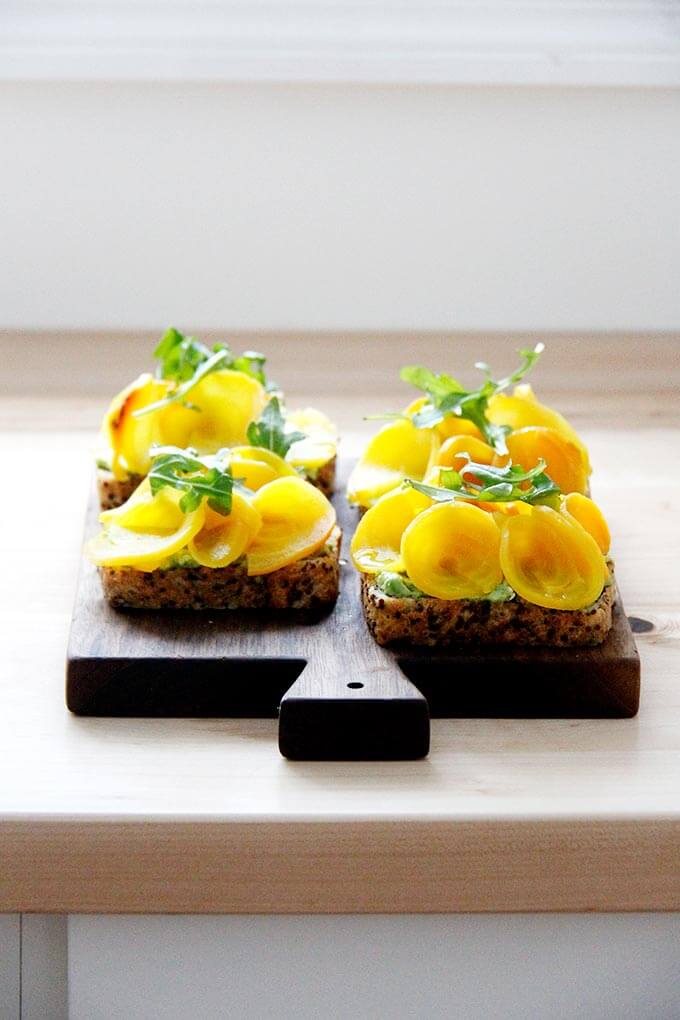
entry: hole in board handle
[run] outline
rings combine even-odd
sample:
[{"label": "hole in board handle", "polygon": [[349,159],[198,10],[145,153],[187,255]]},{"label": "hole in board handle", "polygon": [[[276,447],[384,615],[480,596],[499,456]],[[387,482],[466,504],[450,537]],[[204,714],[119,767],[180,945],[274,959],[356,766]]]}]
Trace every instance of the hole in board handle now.
[{"label": "hole in board handle", "polygon": [[349,682],[348,684],[347,682],[347,687],[351,689],[360,689],[364,687],[364,684],[361,682]]}]

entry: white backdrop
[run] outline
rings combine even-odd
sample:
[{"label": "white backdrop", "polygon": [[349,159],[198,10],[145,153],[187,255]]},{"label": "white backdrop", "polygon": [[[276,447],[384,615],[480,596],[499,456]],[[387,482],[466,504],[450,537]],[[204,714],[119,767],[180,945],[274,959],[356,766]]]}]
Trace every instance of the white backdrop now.
[{"label": "white backdrop", "polygon": [[486,87],[7,83],[1,86],[0,328],[147,328],[156,330],[171,321],[187,328],[283,329],[679,329],[680,314],[680,90]]}]

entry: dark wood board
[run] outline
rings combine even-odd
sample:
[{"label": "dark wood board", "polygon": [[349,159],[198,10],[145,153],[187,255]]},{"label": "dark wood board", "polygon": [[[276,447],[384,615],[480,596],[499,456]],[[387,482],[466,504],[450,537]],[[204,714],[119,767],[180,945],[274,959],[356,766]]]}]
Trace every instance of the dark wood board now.
[{"label": "dark wood board", "polygon": [[[322,616],[296,613],[156,611],[114,610],[104,602],[96,569],[83,560],[78,584],[67,659],[66,698],[69,709],[80,715],[168,717],[279,717],[279,746],[285,757],[313,759],[386,759],[423,757],[429,750],[429,717],[626,718],[636,714],[639,702],[640,664],[631,629],[619,601],[615,609],[613,630],[606,642],[598,648],[569,649],[474,647],[436,651],[408,648],[383,649],[376,645],[366,628],[360,603],[358,578],[349,563],[341,569],[341,595],[334,610]],[[346,550],[356,518],[340,494],[335,498]],[[93,495],[85,533],[95,530],[97,510]]]}]

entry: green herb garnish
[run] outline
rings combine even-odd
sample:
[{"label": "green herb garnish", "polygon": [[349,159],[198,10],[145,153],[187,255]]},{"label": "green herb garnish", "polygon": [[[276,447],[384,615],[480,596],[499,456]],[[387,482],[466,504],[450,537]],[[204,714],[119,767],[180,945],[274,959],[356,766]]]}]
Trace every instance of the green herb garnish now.
[{"label": "green herb garnish", "polygon": [[230,467],[219,467],[219,454],[208,461],[200,458],[194,449],[183,450],[173,447],[159,447],[152,451],[152,464],[148,475],[151,491],[154,497],[165,485],[184,492],[178,507],[186,513],[196,510],[203,499],[207,499],[208,506],[216,512],[225,516],[231,512],[234,481]]},{"label": "green herb garnish", "polygon": [[169,328],[163,336],[154,351],[154,357],[159,358],[158,377],[177,383],[176,388],[162,399],[133,412],[133,417],[141,417],[173,403],[182,403],[191,410],[200,411],[199,407],[188,402],[186,398],[193,388],[211,372],[227,369],[242,372],[254,378],[268,389],[274,384],[267,382],[264,370],[266,356],[254,351],[245,351],[241,356],[235,356],[228,344],[216,343],[211,350],[194,337],[184,335],[174,328]]},{"label": "green herb garnish", "polygon": [[561,491],[554,481],[545,473],[546,462],[541,459],[533,469],[525,470],[519,465],[508,464],[504,467],[495,467],[476,463],[470,460],[459,472],[452,469],[443,469],[440,473],[438,486],[429,485],[410,479],[406,479],[407,484],[438,502],[445,502],[453,500],[495,502],[519,501],[532,505],[547,505],[557,509]]},{"label": "green herb garnish", "polygon": [[285,431],[285,420],[278,397],[272,397],[257,422],[251,422],[247,429],[247,437],[250,445],[270,450],[284,458],[293,444],[307,437],[304,433],[297,431]]},{"label": "green herb garnish", "polygon": [[475,366],[485,374],[485,381],[477,390],[468,391],[454,378],[444,373],[436,374],[422,366],[405,366],[399,375],[403,381],[410,383],[426,393],[428,402],[412,416],[413,424],[419,428],[432,428],[450,415],[467,419],[475,424],[489,444],[499,453],[507,453],[505,438],[510,430],[508,426],[492,424],[487,417],[487,407],[491,397],[518,382],[530,371],[544,349],[544,345],[540,343],[532,350],[521,350],[522,364],[510,375],[499,380],[494,380],[488,365],[479,361]]},{"label": "green herb garnish", "polygon": [[[376,586],[386,595],[397,598],[412,598],[416,599],[427,597],[407,576],[395,572],[385,571],[378,574],[375,579]],[[506,581],[502,580],[497,587],[490,592],[475,599],[480,601],[499,602],[511,601],[517,595]]]},{"label": "green herb garnish", "polygon": [[405,576],[396,572],[386,571],[382,571],[376,577],[375,582],[378,588],[385,594],[391,597],[400,598],[420,598],[424,597],[424,593],[419,589]]},{"label": "green herb garnish", "polygon": [[482,599],[493,603],[509,601],[515,598],[516,594],[514,590],[505,580],[502,580],[497,587],[487,594],[481,597]]},{"label": "green herb garnish", "polygon": [[169,328],[160,340],[153,353],[155,358],[159,360],[158,373],[159,378],[175,381],[179,383],[187,381],[192,378],[198,368],[210,358],[211,352],[208,348],[193,336],[185,336],[174,328]]}]

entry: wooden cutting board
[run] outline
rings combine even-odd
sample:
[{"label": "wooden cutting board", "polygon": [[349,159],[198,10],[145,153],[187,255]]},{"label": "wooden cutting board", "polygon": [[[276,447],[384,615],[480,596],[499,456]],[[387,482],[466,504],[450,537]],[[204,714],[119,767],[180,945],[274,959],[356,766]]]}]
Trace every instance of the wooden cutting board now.
[{"label": "wooden cutting board", "polygon": [[[113,610],[103,599],[96,569],[83,559],[78,583],[67,656],[66,699],[69,710],[81,715],[156,717],[274,717],[279,713],[279,747],[284,756],[296,759],[388,760],[420,758],[429,752],[429,717],[625,718],[636,714],[639,702],[640,664],[632,633],[619,598],[614,611],[613,628],[606,642],[597,648],[562,649],[473,646],[439,651],[408,648],[383,649],[376,645],[366,628],[360,603],[358,578],[350,563],[342,566],[340,598],[334,610],[323,615],[292,613]],[[356,519],[340,492],[335,498],[345,553]],[[98,508],[93,494],[87,517],[86,537],[96,530]]]}]

